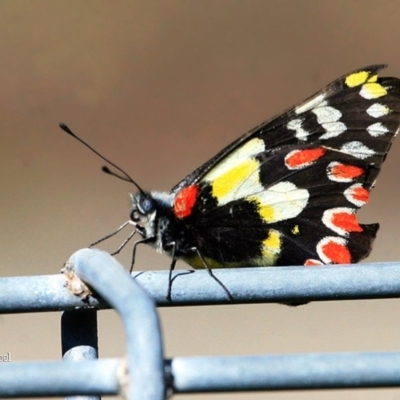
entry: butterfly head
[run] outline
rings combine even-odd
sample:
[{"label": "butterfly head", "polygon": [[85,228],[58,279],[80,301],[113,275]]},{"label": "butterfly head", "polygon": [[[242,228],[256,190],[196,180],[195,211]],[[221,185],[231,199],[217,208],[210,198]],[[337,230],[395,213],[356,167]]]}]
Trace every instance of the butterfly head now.
[{"label": "butterfly head", "polygon": [[139,234],[145,239],[154,238],[156,241],[160,220],[164,220],[171,208],[172,197],[169,193],[163,192],[149,192],[141,191],[134,195],[130,194],[132,205],[130,217]]}]

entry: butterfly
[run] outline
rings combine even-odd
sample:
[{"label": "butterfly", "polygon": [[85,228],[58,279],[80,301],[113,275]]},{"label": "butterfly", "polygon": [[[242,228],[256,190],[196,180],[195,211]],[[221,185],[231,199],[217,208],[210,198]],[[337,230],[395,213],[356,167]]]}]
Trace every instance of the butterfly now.
[{"label": "butterfly", "polygon": [[[211,272],[215,268],[340,264],[356,263],[369,255],[380,224],[362,224],[357,221],[356,211],[368,202],[369,195],[400,125],[400,80],[396,78],[378,77],[378,71],[386,65],[374,65],[359,69],[338,79],[310,98],[281,114],[259,125],[229,145],[174,186],[170,192],[145,191],[122,170],[111,162],[124,176],[117,175],[106,168],[107,172],[133,183],[139,191],[132,197],[132,208],[129,222],[141,237],[135,244],[147,243],[160,252],[169,254],[172,259],[170,272],[179,258],[194,268],[205,268],[220,284],[231,298],[229,291]],[[167,298],[171,299],[171,274]]]}]

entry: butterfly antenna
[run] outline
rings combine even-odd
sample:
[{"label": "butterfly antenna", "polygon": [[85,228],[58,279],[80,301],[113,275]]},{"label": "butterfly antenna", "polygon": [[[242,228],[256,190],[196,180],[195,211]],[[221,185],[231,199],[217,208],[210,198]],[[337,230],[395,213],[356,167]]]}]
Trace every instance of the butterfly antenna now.
[{"label": "butterfly antenna", "polygon": [[111,170],[106,166],[102,166],[102,171],[108,174],[118,178],[124,181],[132,183],[141,193],[145,193],[142,189],[124,170],[108,159],[101,154],[86,142],[75,134],[66,124],[60,122],[59,126],[61,129],[70,135],[81,143],[98,156],[117,170],[123,175],[121,175]]}]

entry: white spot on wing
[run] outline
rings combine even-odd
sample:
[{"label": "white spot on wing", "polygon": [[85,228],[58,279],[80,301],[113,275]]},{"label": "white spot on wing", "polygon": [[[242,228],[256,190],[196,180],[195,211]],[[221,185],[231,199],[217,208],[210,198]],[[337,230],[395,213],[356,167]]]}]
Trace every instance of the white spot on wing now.
[{"label": "white spot on wing", "polygon": [[302,125],[302,121],[303,122],[301,118],[297,118],[292,120],[287,123],[287,129],[296,131],[295,135],[299,140],[303,140],[303,141],[307,140],[307,137],[310,133],[303,129],[301,125]]},{"label": "white spot on wing", "polygon": [[378,137],[383,135],[390,131],[387,128],[379,122],[376,123],[371,125],[367,127],[367,130],[370,135],[374,137]]},{"label": "white spot on wing", "polygon": [[321,94],[307,101],[303,104],[295,108],[295,113],[297,114],[301,114],[312,109],[324,101],[325,95],[324,93]]},{"label": "white spot on wing", "polygon": [[353,141],[345,144],[341,147],[340,151],[351,155],[357,158],[361,159],[365,159],[376,154],[373,150],[369,148],[362,143],[358,141]]},{"label": "white spot on wing", "polygon": [[327,123],[323,123],[322,125],[323,127],[326,131],[326,133],[320,136],[320,139],[328,139],[339,136],[341,134],[347,129],[346,125],[342,122],[338,121],[339,122]]},{"label": "white spot on wing", "polygon": [[341,118],[342,114],[341,112],[333,107],[329,106],[326,106],[322,107],[318,107],[313,109],[312,111],[317,117],[317,122],[321,124],[333,122],[337,121]]},{"label": "white spot on wing", "polygon": [[338,121],[342,117],[342,113],[337,109],[333,107],[326,105],[325,106],[326,102],[324,102],[323,105],[312,110],[312,112],[316,115],[318,123],[325,129],[326,133],[320,136],[320,139],[327,139],[339,136],[342,133],[347,129],[345,123]]},{"label": "white spot on wing", "polygon": [[281,182],[272,186],[266,190],[254,196],[250,196],[249,199],[255,201],[262,206],[270,207],[273,216],[271,220],[267,221],[270,223],[297,217],[304,209],[308,203],[309,195],[308,190],[299,188],[291,182]]},{"label": "white spot on wing", "polygon": [[368,114],[369,115],[374,118],[378,118],[387,115],[391,110],[385,105],[383,105],[379,103],[376,103],[372,105],[366,110]]}]

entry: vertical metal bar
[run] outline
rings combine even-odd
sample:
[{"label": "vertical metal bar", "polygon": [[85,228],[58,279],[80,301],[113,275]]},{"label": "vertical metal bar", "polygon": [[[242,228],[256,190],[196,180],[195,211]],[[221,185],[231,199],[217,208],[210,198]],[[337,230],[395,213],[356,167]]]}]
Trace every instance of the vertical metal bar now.
[{"label": "vertical metal bar", "polygon": [[117,310],[123,321],[127,340],[128,352],[128,378],[127,393],[130,400],[165,400],[166,390],[161,329],[157,312],[154,301],[115,259],[103,251],[84,249],[78,251],[71,256],[69,264],[80,279],[94,289],[106,301]]},{"label": "vertical metal bar", "polygon": [[66,311],[61,314],[62,353],[64,360],[71,360],[75,361],[80,360],[97,359],[98,357],[97,317],[97,310],[78,310],[74,311]]},{"label": "vertical metal bar", "polygon": [[[66,311],[61,314],[61,339],[63,360],[68,361],[73,361],[92,360],[98,358],[97,316],[97,310],[77,310],[75,311]],[[73,396],[65,398],[69,400],[99,400],[101,396]]]}]

